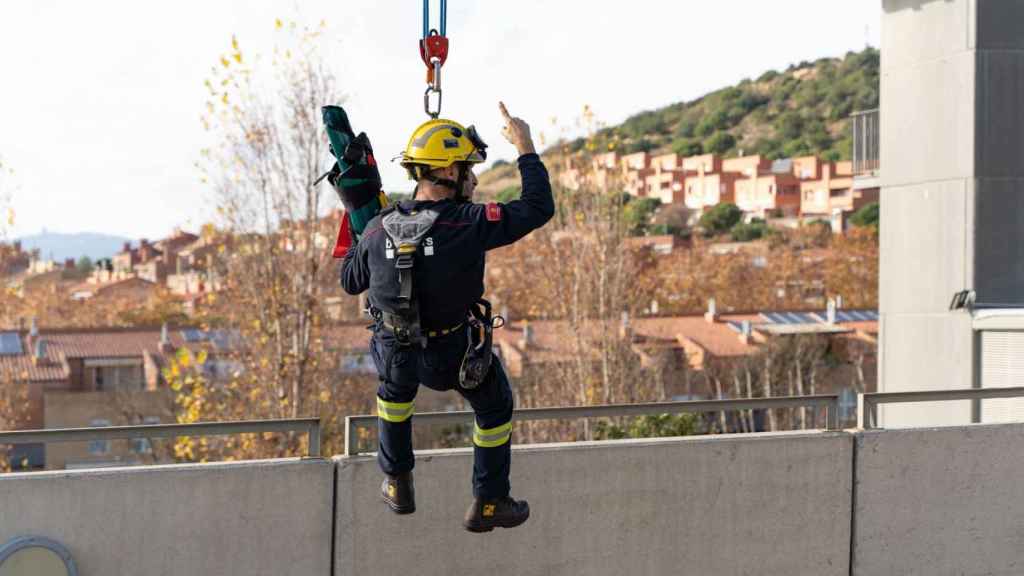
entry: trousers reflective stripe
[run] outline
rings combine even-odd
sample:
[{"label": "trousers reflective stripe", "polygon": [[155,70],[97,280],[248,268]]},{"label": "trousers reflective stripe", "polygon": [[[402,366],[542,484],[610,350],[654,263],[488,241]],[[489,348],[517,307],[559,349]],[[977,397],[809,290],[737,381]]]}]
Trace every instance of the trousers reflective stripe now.
[{"label": "trousers reflective stripe", "polygon": [[512,423],[510,422],[491,429],[483,429],[476,425],[475,426],[473,441],[477,446],[487,448],[500,446],[510,440],[512,429]]},{"label": "trousers reflective stripe", "polygon": [[404,403],[398,403],[388,402],[377,397],[378,411],[378,416],[383,419],[389,422],[398,423],[408,420],[414,413],[414,402]]}]

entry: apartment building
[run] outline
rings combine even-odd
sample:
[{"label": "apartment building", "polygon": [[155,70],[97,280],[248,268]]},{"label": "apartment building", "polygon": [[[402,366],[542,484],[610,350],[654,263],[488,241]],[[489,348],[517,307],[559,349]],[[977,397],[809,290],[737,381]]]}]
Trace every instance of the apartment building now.
[{"label": "apartment building", "polygon": [[796,216],[800,210],[800,181],[785,165],[781,166],[774,164],[767,170],[758,170],[738,180],[735,185],[735,203],[744,213],[761,218],[776,215],[789,217]]},{"label": "apartment building", "polygon": [[696,175],[686,175],[684,182],[684,201],[686,206],[691,209],[701,211],[711,208],[721,203],[735,203],[735,190],[736,182],[742,178],[742,174],[725,172],[707,174],[699,171]]},{"label": "apartment building", "polygon": [[805,216],[813,216],[830,217],[838,213],[853,213],[865,205],[879,200],[879,188],[859,188],[855,186],[851,162],[824,163],[821,168],[821,179],[801,182],[801,213]]},{"label": "apartment building", "polygon": [[752,177],[757,175],[757,174],[770,171],[772,163],[768,158],[757,155],[725,159],[721,161],[721,170],[724,172],[737,173],[747,177]]},{"label": "apartment building", "polygon": [[673,153],[658,156],[651,158],[649,172],[644,181],[645,187],[644,196],[660,200],[662,204],[685,202],[685,194],[684,190],[687,173],[683,168],[682,156]]}]

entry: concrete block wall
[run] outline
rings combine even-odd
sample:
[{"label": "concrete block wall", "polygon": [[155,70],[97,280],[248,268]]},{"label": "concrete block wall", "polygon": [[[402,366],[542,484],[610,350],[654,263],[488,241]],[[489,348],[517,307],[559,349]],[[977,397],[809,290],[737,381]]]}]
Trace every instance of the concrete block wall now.
[{"label": "concrete block wall", "polygon": [[132,575],[159,576],[183,575],[308,576],[330,574],[334,467],[327,460],[273,460],[269,461],[31,473],[0,476],[0,544],[18,536],[43,536],[59,541],[69,549],[81,576]]},{"label": "concrete block wall", "polygon": [[513,493],[532,502],[532,517],[524,527],[477,535],[463,531],[460,520],[470,498],[471,450],[463,449],[419,453],[416,474],[418,512],[410,516],[394,516],[378,498],[380,473],[372,456],[31,473],[0,476],[0,544],[19,536],[45,536],[66,545],[83,575],[182,574],[341,576],[371,574],[607,575],[650,574],[905,576],[1019,574],[1024,572],[1024,423],[926,429],[756,434],[527,446],[514,449]]},{"label": "concrete block wall", "polygon": [[952,428],[870,431],[857,434],[854,510],[853,576],[922,575],[955,574],[965,576],[1024,574],[1024,484],[1020,480],[1024,471],[1024,424],[978,425]]},{"label": "concrete block wall", "polygon": [[372,456],[338,460],[335,575],[401,574],[413,567],[422,576],[459,574],[546,575],[780,574],[826,576],[848,574],[853,437],[842,433],[778,433],[768,434],[584,443],[516,448],[513,457],[513,495],[531,502],[531,517],[526,527],[480,535],[465,533],[460,524],[470,501],[471,450],[453,450],[421,453],[415,471],[417,512],[404,518],[387,512],[378,496],[381,475]]}]

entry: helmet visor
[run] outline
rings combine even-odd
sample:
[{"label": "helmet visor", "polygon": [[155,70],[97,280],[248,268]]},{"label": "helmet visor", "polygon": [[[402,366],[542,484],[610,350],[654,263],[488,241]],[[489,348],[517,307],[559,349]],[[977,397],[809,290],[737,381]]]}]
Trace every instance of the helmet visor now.
[{"label": "helmet visor", "polygon": [[477,154],[481,157],[482,161],[486,161],[487,154],[486,152],[487,144],[482,139],[473,125],[466,128],[466,136],[474,147]]}]

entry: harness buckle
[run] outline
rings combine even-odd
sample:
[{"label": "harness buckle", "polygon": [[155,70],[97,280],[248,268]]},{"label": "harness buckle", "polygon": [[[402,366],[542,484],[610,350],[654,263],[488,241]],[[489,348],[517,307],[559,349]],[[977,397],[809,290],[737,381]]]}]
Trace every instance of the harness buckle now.
[{"label": "harness buckle", "polygon": [[395,268],[402,270],[412,269],[414,261],[412,254],[399,254],[396,259]]}]

